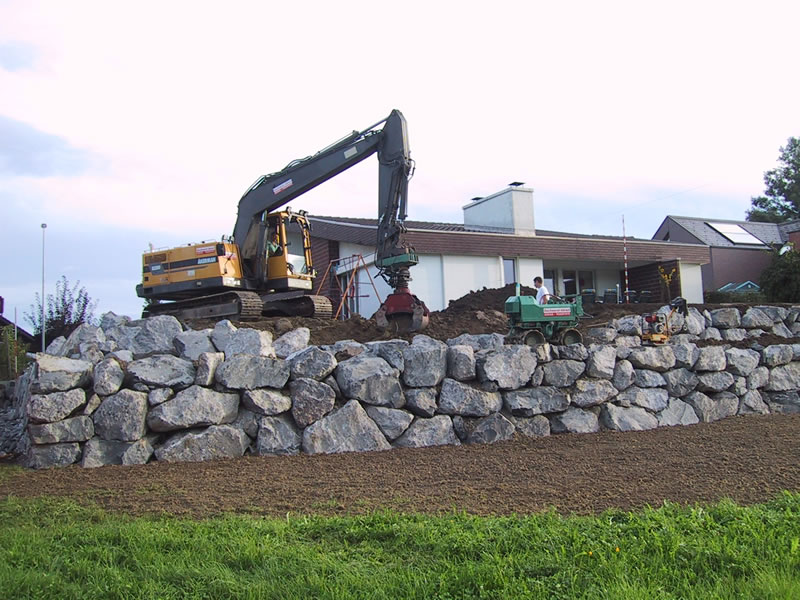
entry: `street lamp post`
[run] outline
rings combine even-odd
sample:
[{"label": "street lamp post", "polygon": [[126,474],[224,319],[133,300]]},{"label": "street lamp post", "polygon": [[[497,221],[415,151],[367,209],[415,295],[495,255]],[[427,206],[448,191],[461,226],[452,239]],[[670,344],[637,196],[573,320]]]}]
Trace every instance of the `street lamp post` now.
[{"label": "street lamp post", "polygon": [[42,233],[42,281],[41,304],[41,336],[42,352],[44,352],[46,347],[45,341],[45,231],[47,227],[46,223],[41,223]]}]

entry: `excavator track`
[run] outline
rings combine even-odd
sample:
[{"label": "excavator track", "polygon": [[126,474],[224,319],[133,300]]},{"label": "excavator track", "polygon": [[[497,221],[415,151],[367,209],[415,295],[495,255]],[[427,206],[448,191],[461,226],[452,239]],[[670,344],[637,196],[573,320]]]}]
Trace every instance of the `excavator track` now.
[{"label": "excavator track", "polygon": [[258,293],[233,291],[215,294],[195,299],[182,300],[160,304],[152,304],[143,311],[143,318],[165,314],[174,316],[180,319],[205,319],[223,317],[229,317],[241,320],[256,320],[260,318],[262,313],[263,302]]},{"label": "excavator track", "polygon": [[333,314],[332,304],[327,297],[315,295],[302,295],[294,293],[286,294],[272,294],[263,296],[263,314],[269,316],[291,316],[322,318],[332,318]]}]

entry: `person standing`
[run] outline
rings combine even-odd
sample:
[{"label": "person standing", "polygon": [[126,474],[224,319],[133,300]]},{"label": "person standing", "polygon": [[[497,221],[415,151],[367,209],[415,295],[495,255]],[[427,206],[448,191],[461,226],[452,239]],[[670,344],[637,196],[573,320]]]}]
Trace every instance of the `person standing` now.
[{"label": "person standing", "polygon": [[545,304],[549,301],[550,295],[548,290],[543,284],[543,279],[537,275],[534,279],[534,287],[537,291],[536,298],[536,303],[541,305]]}]

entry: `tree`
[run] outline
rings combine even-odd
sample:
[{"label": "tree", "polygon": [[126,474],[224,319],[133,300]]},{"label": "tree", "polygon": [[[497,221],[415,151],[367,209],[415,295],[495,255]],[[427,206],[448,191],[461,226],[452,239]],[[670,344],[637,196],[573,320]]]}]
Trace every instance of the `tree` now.
[{"label": "tree", "polygon": [[764,180],[766,188],[763,196],[751,198],[752,208],[747,213],[747,220],[751,221],[770,222],[778,223],[800,218],[800,138],[790,137],[787,142],[786,146],[780,148],[779,166],[764,173]]},{"label": "tree", "polygon": [[[46,343],[60,336],[67,336],[82,323],[92,323],[97,302],[92,300],[84,287],[79,287],[80,281],[76,282],[71,288],[66,277],[62,276],[56,284],[56,295],[47,295],[47,302],[44,327],[45,331]],[[30,305],[31,313],[25,313],[25,317],[32,326],[35,335],[40,338],[42,330],[42,300],[37,292],[35,299],[35,305]]]},{"label": "tree", "polygon": [[761,274],[760,285],[768,301],[775,302],[795,302],[800,301],[800,253],[795,249],[791,249],[782,253],[774,252],[772,262]]}]

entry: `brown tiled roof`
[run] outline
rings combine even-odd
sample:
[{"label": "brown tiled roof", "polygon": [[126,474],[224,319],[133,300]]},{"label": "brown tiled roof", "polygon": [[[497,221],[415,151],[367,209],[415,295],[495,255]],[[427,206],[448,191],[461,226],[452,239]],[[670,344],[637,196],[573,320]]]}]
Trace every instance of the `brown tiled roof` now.
[{"label": "brown tiled roof", "polygon": [[[610,261],[621,261],[623,257],[623,241],[621,237],[587,235],[538,230],[535,236],[524,236],[507,233],[476,231],[467,229],[464,225],[415,221],[406,221],[407,233],[405,238],[420,254],[453,254],[483,256],[509,256],[532,257],[547,259],[572,259]],[[707,246],[699,244],[688,244],[627,238],[628,259],[632,261],[661,261],[679,258],[686,262],[704,264],[710,262],[710,252]],[[377,224],[375,219],[310,216],[313,237],[370,246],[375,244]]]}]

